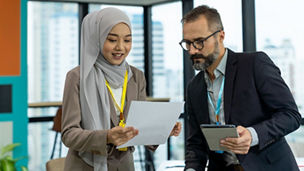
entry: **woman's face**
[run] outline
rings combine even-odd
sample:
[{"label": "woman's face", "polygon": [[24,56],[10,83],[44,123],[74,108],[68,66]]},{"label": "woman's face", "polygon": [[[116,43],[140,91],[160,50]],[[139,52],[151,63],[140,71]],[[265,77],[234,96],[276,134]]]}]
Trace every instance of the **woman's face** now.
[{"label": "woman's face", "polygon": [[120,65],[130,52],[132,44],[132,37],[130,29],[127,25],[123,23],[118,23],[120,24],[115,25],[109,33],[105,41],[103,48],[103,52],[102,52],[106,60],[113,65]]}]

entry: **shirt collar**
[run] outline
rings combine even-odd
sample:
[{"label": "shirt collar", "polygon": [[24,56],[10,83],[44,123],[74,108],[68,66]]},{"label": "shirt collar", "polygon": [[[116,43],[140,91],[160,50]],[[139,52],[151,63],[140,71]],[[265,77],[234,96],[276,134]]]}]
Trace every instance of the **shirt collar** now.
[{"label": "shirt collar", "polygon": [[226,64],[227,60],[228,51],[229,50],[225,49],[225,52],[223,57],[219,64],[214,72],[216,78],[217,77],[221,74],[224,75],[225,75]]}]

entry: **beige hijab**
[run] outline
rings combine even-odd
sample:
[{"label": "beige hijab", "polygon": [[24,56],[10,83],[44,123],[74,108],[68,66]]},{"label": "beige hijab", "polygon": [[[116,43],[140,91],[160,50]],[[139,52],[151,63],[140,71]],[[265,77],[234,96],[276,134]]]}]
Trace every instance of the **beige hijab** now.
[{"label": "beige hijab", "polygon": [[[128,68],[128,78],[130,79],[132,75],[128,62],[124,61],[119,65],[112,65],[106,60],[102,54],[102,49],[108,34],[115,25],[119,23],[126,23],[131,29],[131,24],[129,19],[125,13],[118,9],[114,8],[106,8],[99,11],[88,14],[83,20],[81,33],[80,66],[80,97],[82,124],[83,129],[92,130],[106,130],[111,128],[110,119],[110,108],[109,97],[106,85],[105,84],[105,79],[109,81],[110,86],[116,88],[122,87],[125,72]],[[97,155],[90,152],[81,151],[79,154],[86,163],[94,167],[94,171],[107,171],[107,156]]]}]

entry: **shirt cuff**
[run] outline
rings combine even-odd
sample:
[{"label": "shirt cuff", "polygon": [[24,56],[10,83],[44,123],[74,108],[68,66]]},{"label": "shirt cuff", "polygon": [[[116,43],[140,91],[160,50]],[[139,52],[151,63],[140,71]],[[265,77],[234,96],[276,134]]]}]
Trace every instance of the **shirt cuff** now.
[{"label": "shirt cuff", "polygon": [[252,138],[251,144],[250,145],[251,147],[257,145],[259,142],[258,136],[254,128],[253,127],[249,127],[247,128],[251,134]]}]

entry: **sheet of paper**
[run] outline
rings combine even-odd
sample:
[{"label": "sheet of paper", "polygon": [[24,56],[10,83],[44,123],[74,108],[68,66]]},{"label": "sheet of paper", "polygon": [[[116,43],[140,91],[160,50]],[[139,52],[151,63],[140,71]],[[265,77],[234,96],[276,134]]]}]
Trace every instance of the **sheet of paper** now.
[{"label": "sheet of paper", "polygon": [[164,144],[169,136],[170,133],[179,117],[181,113],[183,108],[184,102],[158,102],[136,101],[132,101],[130,107],[128,117],[126,122],[126,126],[132,126],[139,130],[139,134],[130,140],[126,143],[116,148],[119,148],[137,145],[155,145]]}]

